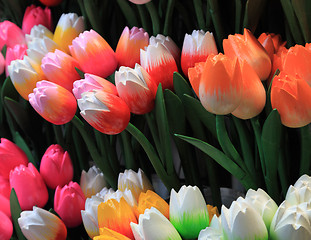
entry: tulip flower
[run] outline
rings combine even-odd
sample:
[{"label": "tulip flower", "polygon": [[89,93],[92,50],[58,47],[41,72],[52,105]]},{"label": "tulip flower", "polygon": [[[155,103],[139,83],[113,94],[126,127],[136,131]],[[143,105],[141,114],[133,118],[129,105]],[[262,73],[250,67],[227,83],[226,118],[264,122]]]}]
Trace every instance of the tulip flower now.
[{"label": "tulip flower", "polygon": [[81,177],[80,180],[80,185],[83,192],[86,198],[90,198],[91,196],[96,194],[96,193],[100,192],[102,188],[106,187],[108,185],[105,179],[103,174],[100,169],[95,166],[92,166],[87,172],[83,170],[82,171]]},{"label": "tulip flower", "polygon": [[134,69],[126,67],[121,66],[119,70],[115,72],[115,82],[118,93],[121,99],[123,99],[128,105],[131,112],[137,114],[145,114],[149,112],[153,109],[157,88],[156,84],[152,81],[150,75],[138,64],[136,64]]},{"label": "tulip flower", "polygon": [[201,230],[198,237],[198,240],[224,240],[223,232],[221,224],[221,218],[214,216],[211,221],[210,224],[210,226],[206,228]]},{"label": "tulip flower", "polygon": [[151,81],[155,82],[157,86],[161,83],[163,89],[173,89],[173,73],[178,71],[176,63],[171,53],[161,44],[157,42],[156,46],[150,45],[144,50],[140,50],[140,63],[143,68],[148,72],[151,78]]},{"label": "tulip flower", "polygon": [[0,195],[0,212],[5,214],[5,215],[11,219],[10,201],[10,199],[5,196],[1,194]]},{"label": "tulip flower", "polygon": [[58,186],[62,187],[73,179],[73,165],[70,157],[67,151],[64,151],[62,147],[57,144],[53,144],[48,147],[43,156],[41,160],[40,167],[40,173],[44,180],[46,184],[49,188],[54,189]]},{"label": "tulip flower", "polygon": [[61,218],[67,227],[71,228],[79,226],[82,222],[81,211],[85,209],[85,203],[86,199],[78,183],[72,181],[63,187],[57,186],[54,197],[54,209]]},{"label": "tulip flower", "polygon": [[246,194],[245,199],[244,199],[240,197],[237,201],[245,201],[257,211],[263,219],[264,222],[268,230],[269,230],[270,225],[274,215],[278,208],[278,207],[274,200],[263,190],[259,188],[257,191],[253,190],[254,189],[249,189]]},{"label": "tulip flower", "polygon": [[127,237],[122,234],[119,233],[108,228],[105,227],[100,229],[100,235],[93,238],[93,240],[129,240],[131,239]]},{"label": "tulip flower", "polygon": [[1,76],[4,71],[5,67],[5,60],[1,52],[0,55],[0,74]]},{"label": "tulip flower", "polygon": [[205,62],[207,58],[210,54],[215,54],[217,56],[218,52],[213,33],[209,32],[206,32],[206,33],[202,30],[193,30],[192,34],[191,35],[187,34],[185,34],[181,55],[181,67],[184,74],[188,77],[188,69],[194,67],[196,63],[201,62]]},{"label": "tulip flower", "polygon": [[11,188],[10,185],[9,180],[1,175],[0,176],[0,195],[1,195],[7,198],[8,200],[10,197]]},{"label": "tulip flower", "polygon": [[169,206],[167,202],[157,194],[153,191],[149,190],[148,189],[146,193],[142,192],[139,197],[138,202],[137,208],[138,216],[136,217],[139,217],[139,214],[143,214],[144,213],[146,209],[151,209],[149,208],[153,207],[160,211],[165,217],[169,219]]},{"label": "tulip flower", "polygon": [[12,22],[5,20],[6,21],[0,22],[0,48],[1,50],[4,45],[11,48],[13,47],[17,44],[26,44],[26,42],[24,34],[20,28],[15,24]]},{"label": "tulip flower", "polygon": [[1,224],[0,225],[0,239],[4,240],[8,240],[11,239],[13,232],[13,225],[11,220],[7,215],[0,211]]},{"label": "tulip flower", "polygon": [[295,182],[294,187],[297,188],[301,188],[305,186],[306,186],[311,188],[311,177],[305,174],[303,175]]},{"label": "tulip flower", "polygon": [[311,239],[311,233],[310,212],[310,208],[306,210],[306,204],[303,204],[292,206],[285,200],[279,207],[273,218],[270,228],[270,240],[280,240],[303,239]]},{"label": "tulip flower", "polygon": [[105,194],[104,197],[104,202],[108,201],[110,199],[114,199],[118,201],[119,203],[121,198],[124,198],[127,203],[133,208],[135,208],[137,205],[137,201],[133,194],[129,189],[125,189],[124,191],[119,190],[115,191],[114,190],[110,188]]},{"label": "tulip flower", "polygon": [[223,47],[225,55],[232,58],[236,57],[240,60],[246,60],[250,64],[257,74],[261,80],[265,80],[268,78],[271,71],[271,60],[268,54],[264,48],[261,44],[253,35],[248,29],[244,29],[244,33],[242,36],[241,34],[229,35],[228,38],[223,40]]},{"label": "tulip flower", "polygon": [[219,216],[218,208],[215,206],[214,206],[207,204],[207,208],[209,215],[209,224],[214,216],[215,214],[218,218]]},{"label": "tulip flower", "polygon": [[268,234],[267,229],[263,220],[259,213],[251,206],[244,201],[233,201],[233,202],[228,210],[223,204],[221,211],[221,222],[223,229],[224,239],[229,239],[236,240],[234,239],[244,240],[249,239],[268,240]]},{"label": "tulip flower", "polygon": [[130,111],[128,107],[124,101],[116,95],[102,91],[98,90],[94,90],[91,92],[87,92],[83,94],[81,99],[78,99],[78,105],[81,111],[80,112],[81,116],[92,126],[99,131],[106,134],[117,134],[123,131],[127,126],[129,122],[130,118]]},{"label": "tulip flower", "polygon": [[182,238],[169,220],[159,211],[155,208],[151,206],[151,209],[146,209],[145,213],[140,215],[139,218],[138,224],[133,222],[130,223],[135,239],[140,239],[157,240],[162,239],[181,240]]},{"label": "tulip flower", "polygon": [[[8,67],[13,60],[22,59],[23,59],[25,54],[26,54],[27,46],[25,45],[16,44],[13,48],[8,47],[6,51],[5,64],[5,68],[6,76],[10,75],[9,74],[8,69]],[[1,58],[2,56],[3,58],[2,53],[0,57],[0,62],[2,61]],[[1,72],[1,67],[0,68],[0,74]],[[1,65],[1,62],[0,64]]]},{"label": "tulip flower", "polygon": [[135,4],[141,5],[139,4],[145,4],[151,1],[152,0],[128,0],[131,2]]},{"label": "tulip flower", "polygon": [[208,111],[215,114],[223,115],[231,113],[239,106],[242,95],[242,88],[243,84],[242,80],[240,67],[237,59],[233,60],[221,53],[217,55],[209,55],[204,65],[201,64],[197,64],[194,70],[189,69],[189,78],[190,82],[198,96],[204,108]]},{"label": "tulip flower", "polygon": [[150,182],[147,177],[141,169],[139,169],[137,173],[130,169],[129,170],[125,170],[124,173],[119,173],[118,180],[118,189],[122,191],[126,190],[124,189],[130,189],[133,194],[138,201],[139,197],[139,196],[141,192],[145,192],[148,190],[153,190],[153,188]]},{"label": "tulip flower", "polygon": [[84,79],[78,80],[77,80],[73,83],[73,87],[72,91],[75,96],[76,100],[82,98],[82,93],[87,92],[89,92],[95,89],[97,89],[107,92],[105,93],[110,93],[115,95],[118,96],[118,93],[115,85],[107,80],[98,76],[91,74],[86,73],[85,75],[84,73]]},{"label": "tulip flower", "polygon": [[99,235],[98,218],[98,208],[99,204],[103,202],[103,199],[94,195],[90,197],[92,198],[87,198],[85,202],[85,210],[81,210],[81,214],[84,227],[89,236],[89,237],[93,239],[95,236]]},{"label": "tulip flower", "polygon": [[209,216],[204,198],[199,188],[195,186],[187,186],[183,185],[177,193],[174,189],[171,190],[169,206],[169,215],[170,221],[174,226],[183,238],[188,239],[197,238],[200,231],[205,228],[209,225]]},{"label": "tulip flower", "polygon": [[241,70],[243,86],[242,93],[241,101],[237,108],[232,112],[233,115],[241,119],[249,119],[254,117],[260,114],[264,107],[266,102],[266,91],[261,81],[256,73],[250,65],[244,60],[241,65]]},{"label": "tulip flower", "polygon": [[52,30],[52,21],[51,10],[48,8],[43,9],[40,7],[36,7],[35,5],[31,5],[26,8],[23,19],[22,26],[22,31],[26,34],[30,34],[32,27],[40,24],[46,27],[50,30]]},{"label": "tulip flower", "polygon": [[297,188],[291,185],[288,189],[285,199],[289,205],[298,205],[302,203],[309,202],[310,202],[311,196],[311,187],[307,186],[307,185],[300,187]]},{"label": "tulip flower", "polygon": [[131,229],[130,222],[137,223],[136,217],[130,205],[126,202],[124,198],[121,198],[119,203],[116,199],[110,199],[104,203],[100,203],[98,207],[98,220],[99,228],[103,228],[106,227],[117,232],[122,234],[133,240],[135,240]]},{"label": "tulip flower", "polygon": [[39,0],[41,3],[47,6],[56,6],[60,4],[63,0]]},{"label": "tulip flower", "polygon": [[44,80],[37,83],[36,87],[33,91],[33,93],[29,94],[29,102],[36,111],[40,115],[45,119],[50,122],[56,125],[59,125],[67,123],[72,120],[76,112],[77,106],[76,100],[71,92],[60,86],[54,83]]},{"label": "tulip flower", "polygon": [[289,74],[294,76],[298,75],[299,77],[303,79],[311,86],[311,59],[310,61],[311,55],[311,50],[303,46],[299,45],[295,45],[295,46],[290,48],[287,53],[283,60],[283,70],[287,72]]},{"label": "tulip flower", "polygon": [[61,240],[65,240],[67,236],[67,231],[66,227],[60,218],[48,211],[44,209],[35,206],[29,211],[23,211],[18,219],[18,223],[21,229],[23,234],[27,239],[36,240],[42,239],[49,240],[55,240],[53,239]]},{"label": "tulip flower", "polygon": [[276,50],[274,46],[274,41],[273,43],[272,36],[269,34],[263,33],[259,36],[258,40],[265,49],[269,56],[272,61],[273,59],[273,54],[275,54]]},{"label": "tulip flower", "polygon": [[65,88],[71,92],[73,87],[73,82],[81,78],[75,68],[81,69],[80,68],[79,62],[69,55],[57,49],[53,52],[48,52],[42,60],[41,65],[42,71],[49,81],[53,82]]},{"label": "tulip flower", "polygon": [[18,60],[13,60],[9,66],[8,67],[8,71],[12,82],[15,88],[22,97],[26,100],[29,100],[28,96],[33,90],[36,86],[36,83],[41,80],[41,75],[37,73],[30,63],[28,58],[25,55],[23,60],[16,59]]},{"label": "tulip flower", "polygon": [[31,162],[28,166],[20,165],[10,172],[10,177],[9,179],[11,188],[14,188],[22,210],[30,210],[33,206],[44,207],[48,200],[48,191],[43,179],[38,171]]},{"label": "tulip flower", "polygon": [[117,67],[117,60],[115,54],[113,50],[103,37],[101,37],[98,33],[93,30],[85,31],[72,41],[72,45],[69,46],[70,52],[75,59],[79,61],[82,71],[88,73],[94,74],[99,76],[105,78],[113,73]]},{"label": "tulip flower", "polygon": [[69,54],[69,45],[71,45],[73,40],[81,33],[83,32],[85,28],[84,23],[83,17],[79,17],[76,13],[66,13],[68,14],[63,13],[59,19],[59,20],[55,29],[54,34],[53,40],[59,45],[61,50]]},{"label": "tulip flower", "polygon": [[311,122],[311,88],[306,81],[302,79],[297,75],[296,76],[290,75],[282,71],[279,75],[274,77],[271,89],[271,100],[272,108],[276,108],[280,115],[282,124],[288,127],[294,128],[303,127]]},{"label": "tulip flower", "polygon": [[35,39],[40,38],[44,38],[46,37],[52,40],[53,40],[53,36],[54,34],[46,27],[40,24],[38,25],[33,26],[29,34],[26,34],[25,36],[27,43],[30,42]]},{"label": "tulip flower", "polygon": [[16,145],[16,144],[5,138],[1,138],[0,145],[0,176],[7,180],[9,179],[9,175],[11,170],[20,165],[26,165],[28,164],[28,160],[27,156],[23,150]]},{"label": "tulip flower", "polygon": [[180,64],[180,58],[181,52],[179,48],[173,40],[168,36],[165,37],[165,36],[161,34],[157,34],[157,37],[151,36],[149,40],[149,44],[152,45],[156,46],[157,43],[159,43],[163,45],[172,55],[174,58],[177,65],[178,67]]},{"label": "tulip flower", "polygon": [[123,66],[127,67],[134,68],[134,67],[136,63],[140,64],[140,49],[143,49],[148,46],[149,42],[149,36],[147,32],[142,28],[132,27],[134,28],[130,29],[126,26],[123,31],[117,45],[116,50],[116,57],[119,66]]}]

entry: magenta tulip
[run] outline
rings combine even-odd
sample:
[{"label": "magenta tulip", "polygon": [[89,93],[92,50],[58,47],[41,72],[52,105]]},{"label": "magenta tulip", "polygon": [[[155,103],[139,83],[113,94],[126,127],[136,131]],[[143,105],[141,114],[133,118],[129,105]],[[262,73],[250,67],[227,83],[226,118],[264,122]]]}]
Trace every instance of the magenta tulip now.
[{"label": "magenta tulip", "polygon": [[51,10],[48,8],[42,9],[41,7],[37,7],[34,5],[32,5],[27,7],[25,12],[24,15],[22,25],[22,30],[25,34],[29,34],[33,26],[41,24],[42,25],[46,27],[50,30],[52,30],[52,23]]},{"label": "magenta tulip", "polygon": [[[18,59],[22,60],[24,56],[25,54],[26,56],[27,45],[22,44],[18,44],[13,47],[8,47],[6,51],[5,64],[5,68],[6,76],[10,75],[9,74],[8,69],[9,64],[10,66],[11,61]],[[1,74],[1,70],[0,68],[0,72]],[[1,55],[0,57],[1,58]],[[1,63],[0,64],[1,66]],[[1,62],[1,60],[0,61]]]},{"label": "magenta tulip", "polygon": [[11,239],[11,237],[13,233],[13,225],[11,220],[7,215],[0,211],[0,217],[1,221],[0,228],[0,239],[3,240],[7,240]]},{"label": "magenta tulip", "polygon": [[14,45],[19,44],[26,44],[26,42],[24,34],[20,28],[15,24],[12,22],[5,20],[7,21],[0,22],[0,50],[5,45],[8,47],[14,47]]}]

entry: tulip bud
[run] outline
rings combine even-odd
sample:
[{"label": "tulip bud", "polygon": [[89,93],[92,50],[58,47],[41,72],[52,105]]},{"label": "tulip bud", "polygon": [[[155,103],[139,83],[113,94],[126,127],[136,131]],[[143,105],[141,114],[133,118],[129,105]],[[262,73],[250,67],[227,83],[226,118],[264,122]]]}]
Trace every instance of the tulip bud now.
[{"label": "tulip bud", "polygon": [[1,224],[0,225],[0,239],[4,240],[8,240],[11,239],[13,232],[13,225],[11,220],[7,215],[0,211]]},{"label": "tulip bud", "polygon": [[124,191],[119,190],[115,191],[114,190],[110,188],[105,194],[104,197],[104,202],[106,202],[110,199],[114,199],[120,202],[121,198],[125,198],[123,199],[133,208],[137,206],[137,201],[133,194],[129,189],[125,189]]},{"label": "tulip bud", "polygon": [[124,173],[119,173],[118,180],[118,189],[122,191],[126,190],[124,189],[130,189],[133,194],[138,201],[139,197],[139,196],[141,192],[145,192],[148,190],[153,190],[153,188],[150,182],[147,177],[141,169],[139,169],[137,173],[130,169],[129,170],[125,170]]},{"label": "tulip bud", "polygon": [[138,5],[143,4],[145,4],[151,1],[152,0],[128,0],[131,2]]},{"label": "tulip bud", "polygon": [[0,175],[0,195],[1,195],[7,198],[8,199],[10,198],[10,194],[11,190],[10,184],[8,179],[3,177],[4,176]]},{"label": "tulip bud", "polygon": [[202,194],[199,188],[195,186],[187,186],[183,185],[177,193],[173,188],[171,191],[169,207],[169,217],[171,222],[184,239],[188,239],[197,238],[201,230],[205,228],[209,225],[209,215],[207,209],[206,203]]},{"label": "tulip bud", "polygon": [[28,160],[27,156],[23,150],[16,145],[16,144],[5,138],[1,138],[0,145],[0,175],[5,179],[9,179],[9,175],[11,170],[20,165],[26,165],[28,164]]},{"label": "tulip bud", "polygon": [[11,219],[10,201],[9,198],[8,198],[5,196],[1,194],[0,195],[0,212],[4,213],[5,215]]},{"label": "tulip bud", "polygon": [[32,93],[29,94],[29,102],[36,111],[39,114],[45,119],[50,122],[56,125],[59,125],[67,123],[72,120],[76,112],[77,106],[76,100],[72,93],[66,89],[54,83],[44,80],[37,83],[35,88]]},{"label": "tulip bud", "polygon": [[10,172],[10,184],[11,188],[14,188],[22,210],[27,210],[32,209],[33,206],[44,207],[48,200],[48,191],[43,179],[38,171],[31,162],[28,166],[20,165]]},{"label": "tulip bud", "polygon": [[69,45],[71,45],[73,40],[81,33],[85,30],[84,21],[83,17],[79,17],[76,13],[66,13],[68,14],[63,13],[60,17],[54,32],[54,36],[53,39],[59,46],[61,50],[69,54]]},{"label": "tulip bud", "polygon": [[155,95],[156,97],[157,88],[156,84],[152,81],[150,76],[139,64],[135,64],[135,69],[133,69],[126,67],[121,66],[119,70],[115,72],[115,82],[118,93],[121,99],[125,101],[129,107],[131,112],[137,114],[145,114],[149,112],[153,109],[154,105]]},{"label": "tulip bud", "polygon": [[159,211],[155,208],[151,206],[151,209],[147,209],[144,213],[139,216],[138,224],[133,222],[130,223],[135,239],[143,239],[154,240],[163,239],[180,240],[182,239],[177,231],[169,220]]},{"label": "tulip bud", "polygon": [[40,167],[40,173],[44,180],[47,186],[52,189],[56,189],[57,186],[63,187],[63,186],[71,181],[73,177],[73,166],[69,155],[67,151],[65,153],[61,146],[57,144],[53,145],[50,145],[45,152],[41,160]]},{"label": "tulip bud", "polygon": [[91,92],[86,92],[83,94],[81,99],[78,99],[78,105],[81,111],[80,112],[81,116],[92,126],[99,131],[106,134],[117,134],[123,131],[127,126],[129,122],[130,118],[130,111],[126,103],[122,99],[117,96],[113,94],[98,90],[94,90]]},{"label": "tulip bud", "polygon": [[101,37],[98,33],[93,30],[85,31],[73,40],[71,45],[69,47],[71,55],[80,63],[81,69],[84,72],[94,74],[99,76],[105,78],[113,73],[117,67],[117,61],[115,53],[105,39]]},{"label": "tulip bud", "polygon": [[27,43],[28,43],[34,40],[34,39],[47,37],[48,38],[52,40],[53,38],[53,33],[46,27],[40,24],[38,25],[33,26],[29,34],[25,34],[25,36]]},{"label": "tulip bud", "polygon": [[[10,75],[9,74],[8,69],[8,67],[13,60],[22,59],[23,59],[25,54],[26,54],[27,46],[25,45],[16,44],[13,48],[8,47],[6,51],[5,64],[5,68],[6,76]],[[1,53],[0,60],[0,74],[1,72],[1,57],[3,57]]]},{"label": "tulip bud", "polygon": [[69,184],[63,187],[57,186],[55,191],[54,202],[54,208],[57,213],[62,219],[66,226],[70,228],[79,226],[82,223],[81,210],[84,210],[85,206],[85,197],[82,191],[80,185],[75,182],[69,182]]},{"label": "tulip bud", "polygon": [[217,55],[218,53],[216,43],[214,38],[213,33],[207,32],[206,33],[202,30],[193,30],[193,31],[191,35],[187,34],[185,34],[181,55],[181,65],[183,72],[187,77],[188,75],[188,69],[194,67],[195,63],[204,62],[206,61],[207,57],[211,54]]},{"label": "tulip bud", "polygon": [[83,192],[86,198],[90,198],[91,196],[96,194],[96,193],[100,192],[102,188],[106,187],[108,185],[105,179],[103,174],[100,169],[95,166],[90,167],[87,173],[83,169],[82,172],[80,180],[80,185]]},{"label": "tulip bud", "polygon": [[13,47],[17,44],[26,44],[26,42],[24,34],[20,28],[15,24],[12,22],[6,20],[2,22],[0,22],[0,33],[1,31],[0,38],[0,50],[5,45],[8,47],[12,48]]},{"label": "tulip bud", "polygon": [[130,240],[130,238],[129,238],[124,235],[112,230],[108,228],[104,227],[105,228],[100,228],[100,235],[93,238],[95,239],[92,240]]},{"label": "tulip bud", "polygon": [[53,239],[61,240],[65,240],[67,236],[67,231],[66,227],[62,221],[57,216],[46,210],[38,207],[33,206],[33,210],[29,211],[23,211],[18,219],[18,223],[21,229],[24,236],[28,239],[36,239],[55,240]]},{"label": "tulip bud", "polygon": [[39,0],[41,3],[47,6],[56,6],[60,4],[63,0]]},{"label": "tulip bud", "polygon": [[201,230],[198,237],[198,240],[222,240],[226,239],[224,237],[222,228],[221,223],[221,218],[214,216],[211,221],[210,224],[210,226],[206,228]]},{"label": "tulip bud", "polygon": [[149,36],[147,32],[142,28],[133,27],[132,29],[125,27],[118,42],[116,49],[116,56],[118,63],[119,66],[123,66],[127,67],[134,68],[134,67],[136,63],[140,64],[140,49],[144,49],[144,47],[147,47],[149,42]]},{"label": "tulip bud", "polygon": [[311,196],[311,187],[306,185],[301,187],[299,187],[297,188],[291,185],[288,189],[285,199],[289,205],[298,205],[302,203],[309,202],[310,202]]},{"label": "tulip bud", "polygon": [[22,25],[22,29],[25,34],[29,34],[30,33],[33,26],[41,24],[42,25],[46,27],[50,30],[52,29],[52,20],[51,11],[47,6],[44,10],[40,7],[36,7],[35,5],[32,5],[27,7],[25,12],[24,15]]},{"label": "tulip bud", "polygon": [[1,76],[4,71],[5,67],[5,60],[1,52],[0,55],[0,74]]},{"label": "tulip bud", "polygon": [[104,91],[104,92],[113,94],[117,96],[118,96],[118,93],[115,85],[107,80],[98,76],[91,74],[86,73],[83,78],[85,79],[77,80],[73,83],[73,89],[72,91],[75,96],[76,100],[82,98],[82,93],[86,92],[90,92],[93,90],[98,89]]},{"label": "tulip bud", "polygon": [[303,175],[298,179],[294,185],[295,188],[301,188],[305,186],[310,187],[311,189],[311,177],[305,174]]}]

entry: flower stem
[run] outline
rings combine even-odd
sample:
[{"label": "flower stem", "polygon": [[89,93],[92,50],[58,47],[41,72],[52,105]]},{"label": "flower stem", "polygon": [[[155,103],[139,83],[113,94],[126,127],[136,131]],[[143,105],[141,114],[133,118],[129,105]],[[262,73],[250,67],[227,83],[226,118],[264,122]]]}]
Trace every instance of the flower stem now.
[{"label": "flower stem", "polygon": [[200,0],[193,0],[193,2],[194,6],[197,19],[198,25],[198,26],[200,29],[205,31],[206,29],[204,18],[203,11],[202,1]]},{"label": "flower stem", "polygon": [[300,128],[301,144],[301,150],[300,165],[300,169],[299,174],[301,175],[310,173],[310,167],[311,161],[310,163],[311,155],[311,132],[310,125],[307,125],[307,126]]},{"label": "flower stem", "polygon": [[153,29],[153,35],[155,36],[160,33],[160,22],[158,14],[154,4],[153,1],[149,1],[151,2],[146,3],[146,6],[150,15],[152,23]]},{"label": "flower stem", "polygon": [[175,0],[168,0],[166,11],[164,26],[163,32],[164,36],[166,36],[170,34],[169,28],[170,29],[171,29],[172,23],[172,18],[175,2]]}]

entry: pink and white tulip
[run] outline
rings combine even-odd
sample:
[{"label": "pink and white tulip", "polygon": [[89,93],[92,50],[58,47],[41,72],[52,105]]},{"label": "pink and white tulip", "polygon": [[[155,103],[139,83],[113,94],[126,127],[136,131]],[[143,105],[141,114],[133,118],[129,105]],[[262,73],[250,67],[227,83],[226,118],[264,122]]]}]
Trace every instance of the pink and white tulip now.
[{"label": "pink and white tulip", "polygon": [[[8,67],[13,60],[22,59],[23,59],[25,54],[26,54],[27,46],[25,45],[16,44],[13,48],[8,47],[6,51],[5,62],[5,68],[6,76],[10,75],[9,74],[8,69]],[[0,66],[2,61],[0,55]],[[1,72],[1,65],[0,67],[0,74]]]}]

